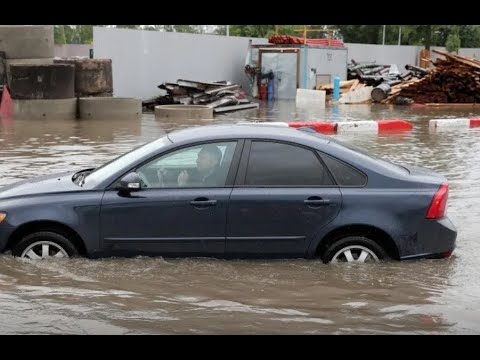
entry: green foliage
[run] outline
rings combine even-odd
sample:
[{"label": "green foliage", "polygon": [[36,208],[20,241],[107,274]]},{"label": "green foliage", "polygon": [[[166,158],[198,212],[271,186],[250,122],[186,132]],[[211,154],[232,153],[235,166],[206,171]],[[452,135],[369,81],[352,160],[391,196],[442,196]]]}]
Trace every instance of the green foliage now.
[{"label": "green foliage", "polygon": [[262,38],[267,37],[269,33],[273,33],[275,30],[274,25],[230,25],[230,35],[233,36],[254,37],[258,37]]},{"label": "green foliage", "polygon": [[451,32],[447,37],[446,43],[445,46],[448,52],[457,52],[458,54],[458,51],[461,45],[461,40],[457,30],[456,32]]},{"label": "green foliage", "polygon": [[[457,50],[459,42],[463,47],[480,47],[480,25],[385,25],[385,44],[398,45],[399,31],[401,27],[401,45],[434,46],[445,46]],[[215,26],[201,25],[55,25],[54,30],[55,44],[90,44],[93,40],[93,26],[105,26],[130,29],[140,29],[158,31],[196,33],[212,33],[220,35],[226,35],[226,25]],[[345,43],[381,44],[383,39],[383,25],[307,25],[307,29],[321,29],[334,28],[339,30],[337,35],[342,38]],[[229,25],[230,36],[257,37],[265,38],[275,34],[276,25]],[[278,25],[279,34],[303,37],[302,29],[304,25]],[[324,32],[307,32],[307,37],[312,38],[326,37]]]}]

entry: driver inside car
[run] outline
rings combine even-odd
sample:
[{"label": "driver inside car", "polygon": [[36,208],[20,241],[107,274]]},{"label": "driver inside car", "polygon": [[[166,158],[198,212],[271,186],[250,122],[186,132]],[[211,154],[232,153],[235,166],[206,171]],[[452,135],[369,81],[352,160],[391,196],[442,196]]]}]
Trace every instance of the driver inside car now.
[{"label": "driver inside car", "polygon": [[[222,153],[216,145],[212,144],[204,145],[197,156],[196,164],[196,168],[189,170],[184,170],[180,172],[176,180],[178,187],[205,187],[218,186],[220,178],[219,173],[219,168],[222,157]],[[164,174],[160,169],[158,176],[161,183],[163,183]]]}]

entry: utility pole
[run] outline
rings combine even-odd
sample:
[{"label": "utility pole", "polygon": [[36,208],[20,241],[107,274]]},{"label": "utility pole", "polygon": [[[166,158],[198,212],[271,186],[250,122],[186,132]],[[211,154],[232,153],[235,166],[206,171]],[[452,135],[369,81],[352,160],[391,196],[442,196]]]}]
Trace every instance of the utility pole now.
[{"label": "utility pole", "polygon": [[226,25],[226,35],[227,37],[230,36],[229,33],[229,25]]},{"label": "utility pole", "polygon": [[399,26],[399,34],[398,41],[398,45],[401,45],[401,26]]},{"label": "utility pole", "polygon": [[386,25],[383,25],[383,36],[382,45],[385,45],[385,37]]}]

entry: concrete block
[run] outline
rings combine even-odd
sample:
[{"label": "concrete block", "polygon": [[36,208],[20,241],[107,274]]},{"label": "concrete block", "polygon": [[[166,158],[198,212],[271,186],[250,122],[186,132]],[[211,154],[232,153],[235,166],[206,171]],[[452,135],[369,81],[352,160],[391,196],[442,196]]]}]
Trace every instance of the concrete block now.
[{"label": "concrete block", "polygon": [[41,65],[31,64],[33,65],[20,64],[22,65],[10,65],[8,82],[10,89],[11,95],[13,99],[66,99],[75,97],[74,86],[74,67],[70,65],[59,64]]},{"label": "concrete block", "polygon": [[325,108],[325,90],[321,90],[297,89],[296,100],[296,106],[303,107],[307,106],[309,107],[313,106]]},{"label": "concrete block", "polygon": [[13,100],[13,119],[37,120],[39,119],[60,120],[75,120],[77,111],[77,98],[73,98],[69,99],[27,100]]},{"label": "concrete block", "polygon": [[141,99],[133,98],[98,97],[83,97],[79,99],[78,109],[79,107],[79,119],[99,119],[112,120],[119,119],[117,120],[129,119],[131,120],[140,119],[142,115],[142,103]]},{"label": "concrete block", "polygon": [[75,65],[75,91],[78,97],[97,96],[102,96],[113,93],[112,61],[111,59],[57,59],[53,62],[57,63],[70,64]]},{"label": "concrete block", "polygon": [[371,94],[373,87],[371,86],[367,86],[342,95],[341,96],[339,100],[339,104],[340,103],[350,104],[361,103],[371,100]]},{"label": "concrete block", "polygon": [[213,109],[206,106],[200,105],[159,105],[155,107],[155,118],[158,120],[172,121],[179,120],[202,120],[213,119]]},{"label": "concrete block", "polygon": [[7,59],[45,58],[54,58],[54,25],[0,25],[0,51],[5,51]]},{"label": "concrete block", "polygon": [[6,83],[7,76],[6,61],[5,56],[5,52],[0,51],[0,85],[2,85]]}]

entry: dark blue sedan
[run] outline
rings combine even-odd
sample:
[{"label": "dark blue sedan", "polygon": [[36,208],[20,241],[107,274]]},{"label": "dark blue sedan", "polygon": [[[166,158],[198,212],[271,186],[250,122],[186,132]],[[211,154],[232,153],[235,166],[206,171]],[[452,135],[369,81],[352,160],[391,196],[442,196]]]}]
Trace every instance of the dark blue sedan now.
[{"label": "dark blue sedan", "polygon": [[197,127],[173,132],[121,156],[98,168],[41,177],[0,188],[0,251],[10,251],[15,256],[31,259],[80,256],[90,257],[156,255],[173,257],[200,256],[231,258],[281,258],[302,257],[320,259],[325,262],[365,262],[386,259],[442,258],[450,256],[454,249],[457,231],[445,213],[448,195],[448,184],[444,177],[428,169],[395,165],[327,137],[301,130],[237,124]]}]

